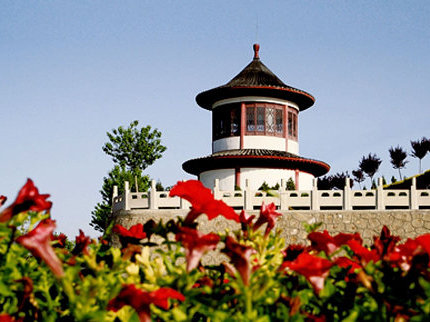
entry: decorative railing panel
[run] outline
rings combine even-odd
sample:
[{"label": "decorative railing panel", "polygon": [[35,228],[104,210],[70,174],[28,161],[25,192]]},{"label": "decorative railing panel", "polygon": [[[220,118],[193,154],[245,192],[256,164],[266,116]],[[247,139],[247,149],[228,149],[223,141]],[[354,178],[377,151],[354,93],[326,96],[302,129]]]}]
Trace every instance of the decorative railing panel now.
[{"label": "decorative railing panel", "polygon": [[[372,209],[378,210],[391,209],[430,209],[430,190],[416,190],[414,180],[410,190],[383,190],[381,179],[377,188],[372,190],[351,190],[348,178],[344,190],[318,190],[315,179],[313,190],[291,191],[285,190],[285,183],[281,184],[280,190],[262,191],[255,191],[246,186],[244,190],[228,191],[221,191],[218,187],[218,180],[215,181],[214,195],[216,199],[222,200],[230,206],[238,210],[242,209],[249,210],[259,209],[262,203],[268,204],[273,202],[279,210],[323,210],[338,209],[349,210]],[[191,206],[187,201],[176,197],[170,197],[168,191],[156,191],[155,182],[151,182],[151,188],[149,192],[130,192],[128,183],[126,181],[123,194],[119,195],[117,187],[114,188],[112,209],[114,213],[120,210],[143,209],[187,209]]]}]

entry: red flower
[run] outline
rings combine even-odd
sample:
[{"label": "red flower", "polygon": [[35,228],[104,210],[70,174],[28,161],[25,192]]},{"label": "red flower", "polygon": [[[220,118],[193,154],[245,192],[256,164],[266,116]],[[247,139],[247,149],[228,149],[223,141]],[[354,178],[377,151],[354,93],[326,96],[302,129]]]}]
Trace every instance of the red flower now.
[{"label": "red flower", "polygon": [[367,248],[363,246],[356,240],[350,240],[346,243],[350,248],[360,260],[364,267],[368,262],[372,261],[376,263],[380,258],[377,251],[374,249],[370,250]]},{"label": "red flower", "polygon": [[56,241],[56,243],[52,246],[58,248],[64,248],[66,246],[67,236],[63,233],[58,234],[60,235],[51,235],[51,241]]},{"label": "red flower", "polygon": [[251,254],[255,252],[255,251],[252,247],[239,244],[236,240],[229,236],[227,236],[225,243],[225,248],[221,251],[225,253],[230,257],[232,263],[239,273],[241,277],[244,284],[247,285],[249,284],[250,270],[251,270],[250,259]]},{"label": "red flower", "polygon": [[305,246],[298,244],[290,244],[286,249],[282,251],[282,253],[284,257],[284,261],[292,261],[296,259],[301,253],[305,251]]},{"label": "red flower", "polygon": [[50,210],[52,202],[46,200],[49,196],[49,194],[39,194],[38,190],[31,179],[28,179],[25,185],[20,190],[16,199],[13,204],[12,204],[1,213],[0,214],[0,222],[5,222],[11,219],[15,215],[27,211],[33,211],[38,212]]},{"label": "red flower", "polygon": [[353,274],[357,268],[358,269],[362,267],[354,261],[346,257],[339,257],[333,262],[338,266],[344,268],[349,268],[348,273],[349,274]]},{"label": "red flower", "polygon": [[187,262],[187,271],[189,272],[198,266],[201,258],[205,252],[216,249],[216,247],[219,241],[220,237],[213,233],[208,234],[204,235],[200,232],[195,229],[190,228],[186,227],[180,227],[179,231],[176,235],[176,241],[180,241],[185,249],[186,258]]},{"label": "red flower", "polygon": [[90,237],[85,235],[83,231],[80,228],[79,233],[79,234],[80,235],[76,236],[75,242],[75,246],[72,252],[73,255],[77,255],[81,253],[87,255],[89,254],[87,246],[91,243],[91,241]]},{"label": "red flower", "polygon": [[266,237],[273,228],[274,227],[276,218],[281,215],[280,213],[276,212],[276,207],[274,203],[270,203],[269,205],[265,205],[263,201],[260,211],[260,215],[253,227],[254,232],[255,231],[264,224],[267,223],[265,234]]},{"label": "red flower", "polygon": [[121,244],[123,248],[127,246],[129,243],[132,244],[139,244],[140,240],[146,238],[147,236],[144,230],[144,226],[140,223],[135,225],[134,225],[128,229],[120,225],[115,225],[113,229],[113,232],[118,234],[120,239]]},{"label": "red flower", "polygon": [[30,251],[34,256],[43,260],[50,268],[54,275],[61,278],[64,274],[61,261],[58,258],[54,250],[51,245],[51,237],[52,233],[55,228],[55,221],[49,219],[45,219],[38,224],[34,229],[25,235],[21,236],[15,240],[22,245]]},{"label": "red flower", "polygon": [[15,321],[13,317],[5,313],[1,313],[3,314],[0,314],[0,321],[3,322],[11,322]]},{"label": "red flower", "polygon": [[388,254],[388,260],[393,264],[401,268],[402,270],[407,271],[409,270],[412,264],[413,257],[419,254],[424,253],[424,249],[423,249],[421,244],[415,239],[409,239],[403,244],[396,246],[394,250]]},{"label": "red flower", "polygon": [[1,206],[6,202],[7,198],[6,196],[2,195],[0,195],[0,206]]},{"label": "red flower", "polygon": [[306,252],[302,252],[294,261],[288,261],[283,263],[281,267],[284,268],[288,268],[306,277],[306,278],[311,284],[318,293],[323,289],[325,278],[328,276],[330,268],[334,265],[329,260],[312,255]]},{"label": "red flower", "polygon": [[430,234],[425,234],[420,236],[415,239],[427,253],[429,256],[430,258]]},{"label": "red flower", "polygon": [[142,239],[146,238],[146,234],[144,231],[143,226],[141,223],[134,225],[127,230],[127,229],[120,225],[115,225],[113,231],[118,234],[125,237],[129,237],[141,240]]},{"label": "red flower", "polygon": [[137,313],[141,322],[151,321],[150,312],[150,305],[151,303],[166,310],[169,308],[168,301],[169,298],[177,299],[184,302],[185,298],[181,293],[169,288],[161,288],[155,291],[151,292],[142,291],[131,284],[123,285],[123,286],[119,294],[109,302],[107,308],[108,310],[117,311],[126,305],[132,306]]},{"label": "red flower", "polygon": [[170,197],[178,196],[190,202],[192,206],[190,211],[185,219],[185,224],[191,224],[199,216],[204,213],[206,214],[209,220],[211,220],[219,215],[223,216],[227,219],[233,220],[239,223],[239,217],[235,211],[221,200],[215,200],[211,190],[203,186],[202,182],[195,180],[189,180],[184,182],[178,182],[170,191]]},{"label": "red flower", "polygon": [[312,248],[318,251],[324,251],[328,255],[330,255],[337,250],[341,246],[345,244],[350,240],[356,240],[360,243],[362,243],[362,239],[358,233],[350,234],[340,233],[333,237],[329,234],[327,230],[322,231],[324,232],[313,232],[308,235],[308,238],[311,242]]}]

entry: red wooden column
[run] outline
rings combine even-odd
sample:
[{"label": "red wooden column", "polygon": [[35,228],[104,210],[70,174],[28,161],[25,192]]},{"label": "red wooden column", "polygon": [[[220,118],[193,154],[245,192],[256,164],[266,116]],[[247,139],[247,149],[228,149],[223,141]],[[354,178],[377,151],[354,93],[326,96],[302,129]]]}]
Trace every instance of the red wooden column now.
[{"label": "red wooden column", "polygon": [[284,130],[285,144],[285,151],[288,152],[288,125],[287,121],[288,121],[287,115],[288,113],[288,109],[287,105],[284,105],[283,110],[283,126]]},{"label": "red wooden column", "polygon": [[299,190],[299,170],[296,169],[295,172],[295,186],[296,190]]},{"label": "red wooden column", "polygon": [[240,149],[243,149],[244,145],[244,137],[246,125],[246,114],[245,103],[242,102],[241,105],[241,115],[240,122],[241,120],[240,133]]},{"label": "red wooden column", "polygon": [[236,186],[240,187],[240,168],[235,168],[235,186]]}]

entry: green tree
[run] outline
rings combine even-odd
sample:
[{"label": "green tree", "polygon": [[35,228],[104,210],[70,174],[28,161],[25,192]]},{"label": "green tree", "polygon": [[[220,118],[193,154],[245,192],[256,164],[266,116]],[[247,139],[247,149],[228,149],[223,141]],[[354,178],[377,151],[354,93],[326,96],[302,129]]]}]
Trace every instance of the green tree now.
[{"label": "green tree", "polygon": [[161,144],[161,132],[155,129],[151,132],[151,126],[149,126],[138,128],[138,121],[136,120],[131,122],[129,128],[118,127],[118,129],[113,129],[111,133],[107,133],[110,142],[107,142],[103,147],[103,151],[110,156],[111,156],[114,163],[130,171],[143,170],[154,163],[157,159],[161,158],[162,154],[167,148]]},{"label": "green tree", "polygon": [[294,180],[290,177],[287,182],[286,186],[286,190],[290,190],[291,191],[296,190],[295,184]]},{"label": "green tree", "polygon": [[[142,171],[129,171],[117,165],[109,172],[107,176],[103,178],[103,184],[100,193],[102,197],[102,202],[98,203],[97,204],[92,212],[92,216],[90,224],[95,230],[105,233],[111,221],[111,209],[113,190],[113,186],[118,186],[118,194],[122,194],[124,191],[124,181],[133,182],[137,181],[138,191],[147,191],[150,185],[150,179],[148,175],[142,176]],[[135,184],[130,189],[132,193],[137,191]]]},{"label": "green tree", "polygon": [[132,121],[127,129],[121,126],[117,129],[113,129],[111,133],[107,132],[109,140],[103,147],[103,151],[111,157],[114,163],[114,167],[103,180],[102,188],[100,191],[102,198],[102,202],[98,203],[92,212],[92,216],[90,224],[94,229],[103,233],[110,233],[107,231],[111,220],[111,207],[113,190],[113,186],[118,186],[118,194],[124,193],[124,182],[127,181],[134,184],[131,189],[132,192],[141,191],[148,191],[150,179],[147,175],[143,176],[143,171],[161,157],[166,148],[161,143],[161,133],[157,129],[151,130],[150,126],[138,128],[138,121]]}]

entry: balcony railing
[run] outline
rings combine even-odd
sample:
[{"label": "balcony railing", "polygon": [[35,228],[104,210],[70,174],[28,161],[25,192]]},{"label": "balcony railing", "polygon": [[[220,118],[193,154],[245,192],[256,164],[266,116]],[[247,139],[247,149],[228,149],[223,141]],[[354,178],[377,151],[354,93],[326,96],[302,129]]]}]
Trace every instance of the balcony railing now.
[{"label": "balcony railing", "polygon": [[[286,190],[285,181],[281,182],[280,190],[258,191],[249,189],[248,182],[244,190],[224,191],[219,189],[219,181],[215,179],[215,186],[213,190],[214,198],[223,200],[227,204],[237,210],[255,210],[260,208],[262,203],[274,203],[279,210],[357,210],[372,209],[376,210],[395,209],[430,209],[430,190],[416,189],[415,177],[409,190],[391,190],[383,189],[382,179],[378,179],[378,188],[370,190],[351,190],[350,185],[350,179],[347,177],[344,190],[317,190],[317,179],[314,179],[312,190],[296,190],[292,191]],[[176,197],[169,197],[169,191],[156,191],[155,181],[151,181],[151,189],[147,192],[130,192],[129,183],[125,181],[124,193],[118,195],[118,187],[115,186],[112,201],[112,211],[143,209],[155,210],[160,209],[189,209],[190,205],[187,201]]]}]

